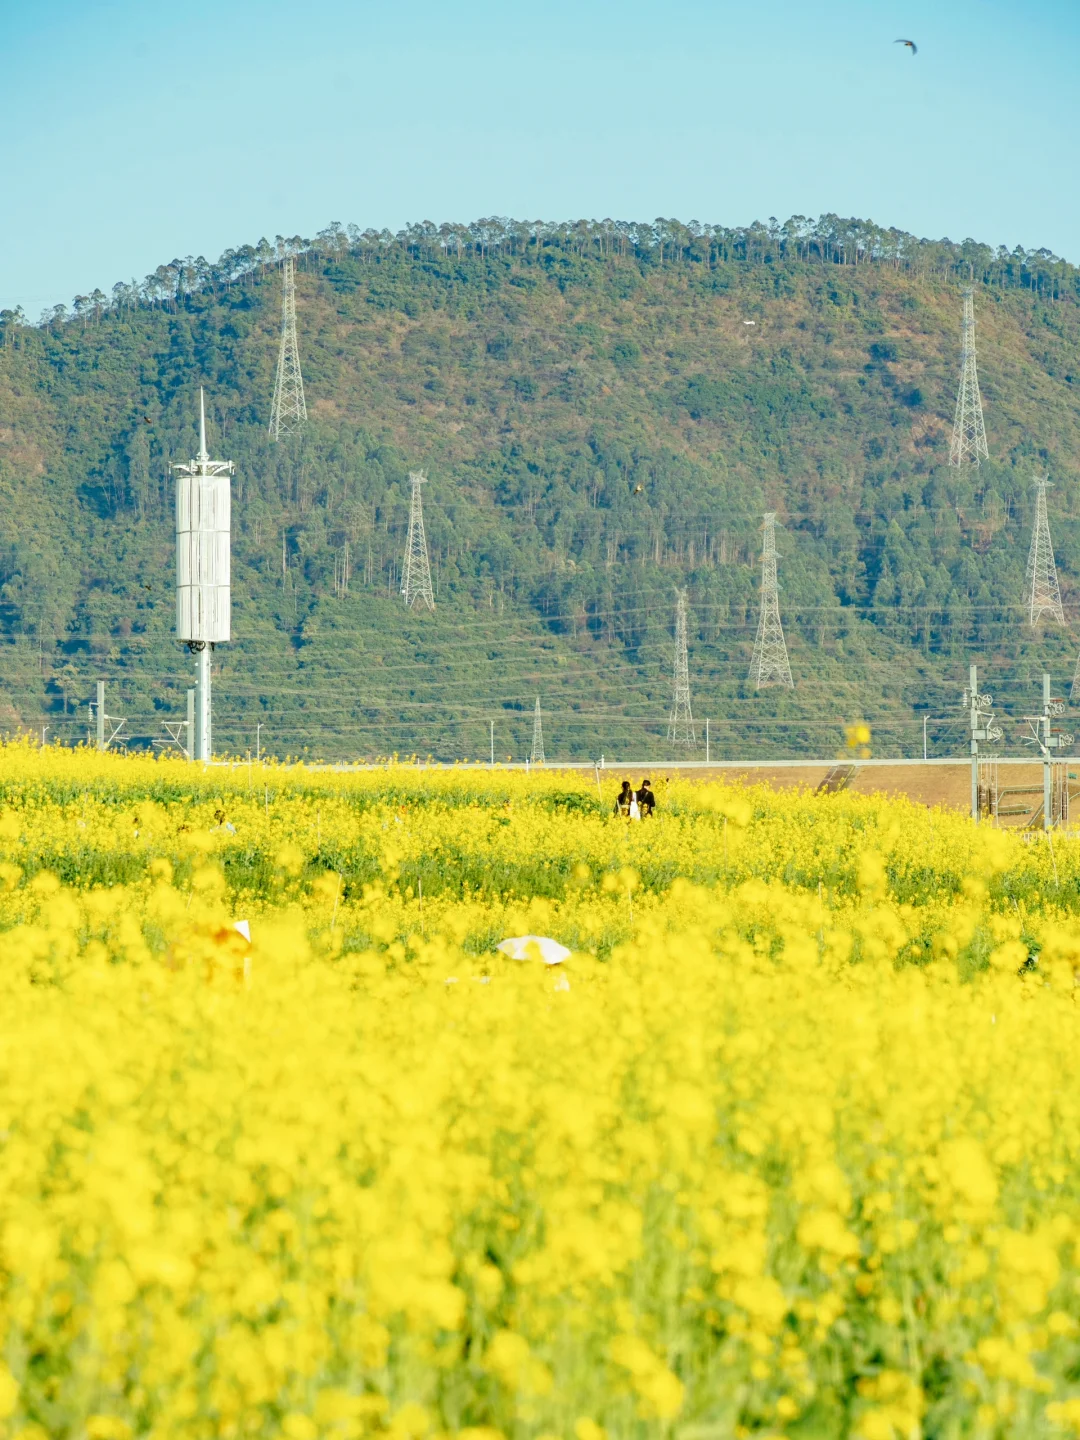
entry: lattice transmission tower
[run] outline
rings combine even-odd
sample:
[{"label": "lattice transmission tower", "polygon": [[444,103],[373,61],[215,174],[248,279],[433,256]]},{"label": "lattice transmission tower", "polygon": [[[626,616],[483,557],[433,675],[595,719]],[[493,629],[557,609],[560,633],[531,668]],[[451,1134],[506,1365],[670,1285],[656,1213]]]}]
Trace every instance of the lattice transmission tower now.
[{"label": "lattice transmission tower", "polygon": [[1034,627],[1045,613],[1060,625],[1065,623],[1060,590],[1048,523],[1046,492],[1051,486],[1047,476],[1038,477],[1032,482],[1036,492],[1036,510],[1027,565],[1025,599],[1028,610],[1029,624]]},{"label": "lattice transmission tower", "polygon": [[535,704],[533,734],[530,760],[531,764],[545,765],[545,758],[540,699],[537,695]]},{"label": "lattice transmission tower", "polygon": [[687,591],[677,590],[675,630],[673,707],[669,718],[668,739],[670,744],[691,746],[697,742],[691,707],[688,670],[687,613]]},{"label": "lattice transmission tower", "polygon": [[756,689],[776,684],[793,690],[794,686],[779,610],[777,570],[777,554],[775,546],[775,512],[768,512],[764,514],[763,535],[761,609],[749,676]]},{"label": "lattice transmission tower", "polygon": [[285,256],[282,266],[282,331],[272,404],[269,432],[272,442],[286,436],[301,434],[306,422],[307,414],[296,332],[295,276],[293,256]]},{"label": "lattice transmission tower", "polygon": [[419,600],[433,612],[435,605],[422,508],[421,487],[427,480],[422,471],[410,473],[411,492],[409,522],[401,590],[406,606],[410,607]]},{"label": "lattice transmission tower", "polygon": [[960,378],[950,450],[950,465],[960,467],[967,461],[979,467],[981,460],[989,458],[977,371],[973,287],[966,287],[963,292],[962,357]]}]

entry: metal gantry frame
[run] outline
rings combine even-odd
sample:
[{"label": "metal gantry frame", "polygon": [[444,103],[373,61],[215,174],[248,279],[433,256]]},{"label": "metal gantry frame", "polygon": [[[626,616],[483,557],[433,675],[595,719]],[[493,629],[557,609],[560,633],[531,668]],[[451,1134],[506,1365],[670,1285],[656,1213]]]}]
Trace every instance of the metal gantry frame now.
[{"label": "metal gantry frame", "polygon": [[103,753],[109,749],[118,741],[123,745],[128,737],[122,735],[128,718],[110,716],[106,713],[105,698],[106,682],[99,679],[96,683],[96,701],[90,705],[92,727],[95,733],[95,748]]},{"label": "metal gantry frame", "polygon": [[1065,714],[1066,704],[1063,698],[1051,696],[1051,676],[1045,672],[1042,676],[1042,708],[1039,714],[1023,716],[1029,727],[1030,734],[1025,743],[1035,746],[1043,758],[1043,801],[1042,808],[1043,828],[1048,830],[1068,821],[1068,794],[1067,773],[1060,777],[1054,773],[1064,768],[1053,763],[1054,753],[1065,749],[1072,744],[1074,737],[1052,723]]},{"label": "metal gantry frame", "polygon": [[969,681],[962,698],[962,707],[967,710],[970,739],[971,769],[971,817],[977,824],[980,817],[980,743],[996,743],[1004,737],[1001,728],[993,723],[992,695],[979,693],[978,686],[977,665],[969,666]]}]

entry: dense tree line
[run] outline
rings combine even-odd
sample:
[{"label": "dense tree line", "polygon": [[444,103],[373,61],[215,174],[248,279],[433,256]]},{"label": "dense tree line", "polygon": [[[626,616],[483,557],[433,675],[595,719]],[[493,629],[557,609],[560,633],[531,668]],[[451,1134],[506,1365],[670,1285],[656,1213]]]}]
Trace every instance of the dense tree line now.
[{"label": "dense tree line", "polygon": [[[141,281],[117,282],[108,294],[99,289],[44,311],[38,323],[48,325],[97,319],[107,310],[150,304],[175,311],[188,297],[207,290],[215,294],[246,282],[290,253],[298,257],[352,257],[372,264],[396,252],[429,259],[523,255],[548,250],[584,257],[632,259],[644,265],[714,267],[734,261],[763,265],[884,266],[921,275],[966,277],[988,287],[1029,289],[1053,299],[1080,296],[1080,268],[1046,250],[1010,249],[969,239],[959,242],[919,238],[895,227],[883,227],[872,221],[826,214],[814,219],[802,216],[732,227],[658,218],[651,222],[580,220],[569,222],[521,221],[497,216],[466,223],[419,221],[396,233],[334,222],[311,239],[295,236],[227,249],[217,262],[191,256],[161,265]],[[27,321],[20,311],[0,311],[0,327],[10,330]]]}]

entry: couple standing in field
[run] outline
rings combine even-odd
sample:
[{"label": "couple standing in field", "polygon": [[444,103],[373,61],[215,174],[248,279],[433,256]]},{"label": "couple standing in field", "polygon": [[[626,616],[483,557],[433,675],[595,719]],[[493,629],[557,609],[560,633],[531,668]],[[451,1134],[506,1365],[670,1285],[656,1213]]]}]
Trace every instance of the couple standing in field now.
[{"label": "couple standing in field", "polygon": [[615,814],[632,821],[651,817],[655,809],[655,797],[648,778],[644,778],[639,789],[635,792],[631,787],[629,781],[624,779],[614,807]]}]

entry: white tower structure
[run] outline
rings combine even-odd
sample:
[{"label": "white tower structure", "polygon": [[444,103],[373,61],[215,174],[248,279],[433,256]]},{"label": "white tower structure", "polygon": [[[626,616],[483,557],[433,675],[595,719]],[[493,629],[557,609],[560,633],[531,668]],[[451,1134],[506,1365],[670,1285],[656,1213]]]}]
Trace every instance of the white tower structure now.
[{"label": "white tower structure", "polygon": [[272,441],[302,432],[307,418],[306,404],[297,343],[296,322],[294,258],[290,254],[284,258],[282,266],[282,331],[272,404],[269,432]]},{"label": "white tower structure", "polygon": [[977,371],[975,338],[974,293],[972,286],[963,290],[962,347],[962,363],[950,452],[950,465],[960,467],[967,461],[978,467],[981,461],[989,458]]},{"label": "white tower structure", "polygon": [[768,512],[764,514],[763,537],[761,607],[758,627],[750,669],[749,678],[757,690],[774,684],[793,690],[794,684],[779,612],[777,570],[777,554],[775,546],[775,512]]},{"label": "white tower structure", "polygon": [[193,759],[207,761],[212,753],[210,656],[216,644],[231,640],[230,542],[231,516],[230,478],[235,468],[232,461],[210,461],[206,443],[205,399],[200,389],[200,440],[198,457],[187,463],[172,466],[177,473],[176,513],[177,594],[176,635],[197,657]]},{"label": "white tower structure", "polygon": [[545,758],[540,701],[541,697],[537,696],[535,705],[533,734],[530,763],[541,765],[545,764]]},{"label": "white tower structure", "polygon": [[675,633],[673,707],[669,720],[668,739],[670,744],[691,746],[697,742],[691,708],[688,671],[687,612],[687,591],[677,590]]},{"label": "white tower structure", "polygon": [[1027,565],[1025,601],[1030,625],[1035,626],[1045,613],[1058,623],[1064,625],[1065,620],[1048,522],[1046,492],[1051,486],[1047,476],[1035,478],[1033,483],[1036,493],[1036,510]]},{"label": "white tower structure", "polygon": [[401,590],[406,606],[410,608],[417,599],[433,611],[435,606],[422,509],[421,487],[427,480],[422,471],[410,473],[411,490],[409,523]]}]

